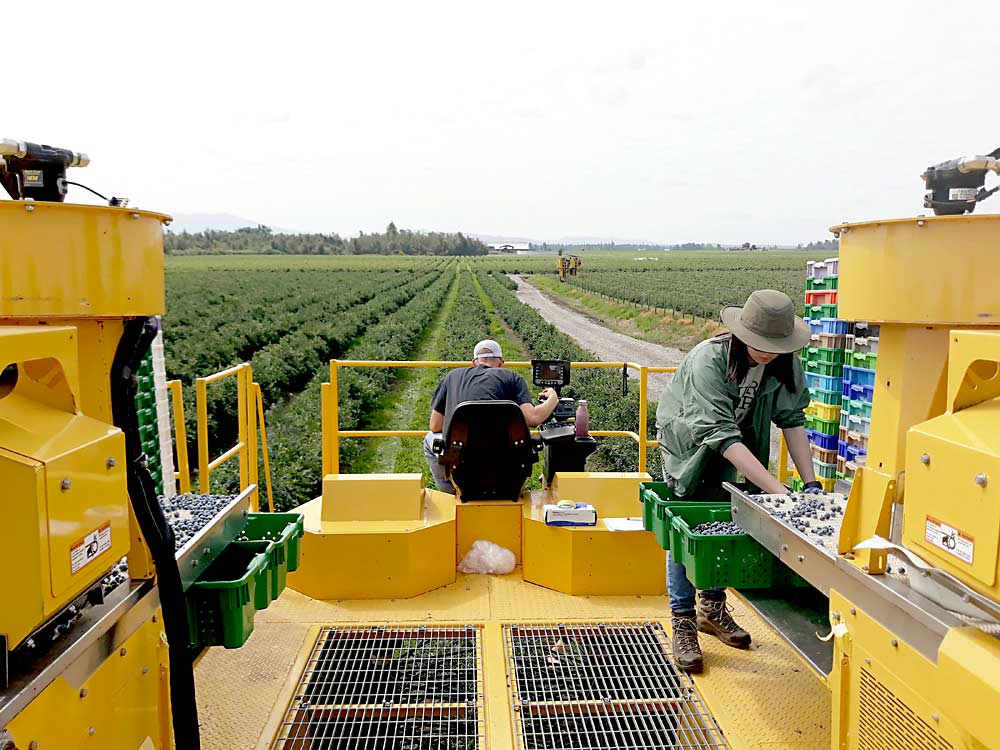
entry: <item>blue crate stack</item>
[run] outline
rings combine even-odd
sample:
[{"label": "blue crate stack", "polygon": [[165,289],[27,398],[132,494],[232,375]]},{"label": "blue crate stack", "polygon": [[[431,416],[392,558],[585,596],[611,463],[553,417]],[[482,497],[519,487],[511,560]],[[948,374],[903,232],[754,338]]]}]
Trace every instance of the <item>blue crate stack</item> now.
[{"label": "blue crate stack", "polygon": [[842,411],[840,433],[838,443],[838,478],[848,482],[852,481],[858,466],[864,465],[868,450],[879,338],[879,327],[863,322],[856,322],[852,326],[845,358],[842,389]]}]

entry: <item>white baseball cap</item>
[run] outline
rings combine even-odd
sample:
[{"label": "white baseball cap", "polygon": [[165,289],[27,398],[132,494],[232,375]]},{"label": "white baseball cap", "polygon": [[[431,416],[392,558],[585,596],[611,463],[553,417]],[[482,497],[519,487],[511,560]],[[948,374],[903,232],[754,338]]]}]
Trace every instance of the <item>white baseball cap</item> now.
[{"label": "white baseball cap", "polygon": [[473,359],[477,359],[483,357],[490,357],[503,358],[501,347],[496,341],[487,339],[479,342],[474,348]]}]

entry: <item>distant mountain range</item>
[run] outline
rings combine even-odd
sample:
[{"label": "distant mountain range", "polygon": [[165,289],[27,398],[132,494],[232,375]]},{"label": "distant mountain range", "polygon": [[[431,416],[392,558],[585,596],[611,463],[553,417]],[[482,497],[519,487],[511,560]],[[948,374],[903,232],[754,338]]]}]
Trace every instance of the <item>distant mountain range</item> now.
[{"label": "distant mountain range", "polygon": [[[488,244],[498,243],[509,244],[522,243],[560,245],[600,245],[637,246],[650,245],[663,247],[663,244],[645,240],[626,239],[618,237],[578,236],[561,237],[556,239],[541,240],[523,236],[508,236],[465,232],[466,236],[474,238]],[[245,227],[255,227],[263,223],[258,221],[230,214],[188,214],[181,213],[173,215],[174,221],[167,230],[178,234],[182,232],[197,233],[207,230],[232,231]],[[289,234],[301,234],[299,230],[271,226],[274,233]],[[793,248],[793,245],[776,245],[779,249]]]},{"label": "distant mountain range", "polygon": [[[167,230],[178,234],[183,232],[196,233],[207,230],[224,231],[233,231],[245,227],[254,227],[267,222],[262,222],[230,214],[192,214],[178,213],[173,215],[174,221]],[[540,240],[528,237],[495,235],[467,232],[466,235],[480,240],[485,243],[528,243],[539,245],[544,243],[572,245],[596,245],[601,244],[632,245],[657,244],[649,241],[640,241],[617,238],[585,236],[565,237],[549,240]],[[299,234],[298,230],[276,227],[270,227],[276,233]]]},{"label": "distant mountain range", "polygon": [[[196,233],[208,230],[223,231],[233,231],[246,227],[255,227],[264,222],[249,219],[229,214],[187,214],[179,213],[173,215],[173,222],[166,230],[179,234],[183,232]],[[275,233],[295,234],[299,231],[275,227],[270,227]]]}]

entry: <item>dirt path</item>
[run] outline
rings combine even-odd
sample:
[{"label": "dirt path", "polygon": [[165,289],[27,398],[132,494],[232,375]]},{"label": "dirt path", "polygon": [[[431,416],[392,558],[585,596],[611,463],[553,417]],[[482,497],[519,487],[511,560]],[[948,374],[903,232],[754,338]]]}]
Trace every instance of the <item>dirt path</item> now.
[{"label": "dirt path", "polygon": [[[576,340],[579,345],[593,352],[603,361],[629,361],[658,366],[677,366],[685,355],[683,351],[638,339],[613,331],[590,319],[551,300],[520,276],[510,275],[518,285],[517,298],[537,310],[545,319]],[[656,374],[649,377],[649,400],[657,402],[670,374]],[[779,431],[772,426],[771,433],[771,456],[774,461],[778,454]]]},{"label": "dirt path", "polygon": [[[548,321],[575,340],[580,346],[594,352],[602,361],[630,361],[653,366],[678,366],[686,352],[634,338],[611,330],[581,314],[555,303],[520,276],[511,275],[518,286],[517,299],[535,309]],[[655,374],[649,376],[649,401],[657,401],[671,374]]]}]

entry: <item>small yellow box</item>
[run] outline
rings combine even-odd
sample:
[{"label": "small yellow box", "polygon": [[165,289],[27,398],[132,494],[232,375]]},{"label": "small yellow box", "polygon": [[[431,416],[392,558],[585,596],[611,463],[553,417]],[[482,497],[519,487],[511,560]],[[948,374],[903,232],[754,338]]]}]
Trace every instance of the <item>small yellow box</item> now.
[{"label": "small yellow box", "polygon": [[516,566],[521,563],[521,541],[523,509],[520,503],[485,501],[483,502],[461,503],[456,505],[457,538],[456,555],[456,563],[460,562],[470,550],[474,542],[478,540],[490,541],[514,552]]},{"label": "small yellow box", "polygon": [[557,472],[552,485],[555,497],[559,500],[563,499],[592,504],[597,510],[599,518],[614,517],[642,517],[642,507],[639,497],[639,483],[653,481],[647,472]]},{"label": "small yellow box", "polygon": [[330,474],[325,476],[323,483],[321,521],[379,521],[388,520],[397,521],[420,520],[423,516],[424,489],[422,475],[418,473],[401,474]]}]

